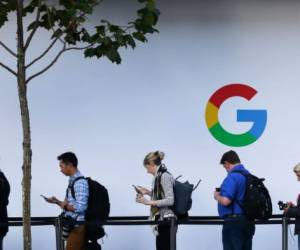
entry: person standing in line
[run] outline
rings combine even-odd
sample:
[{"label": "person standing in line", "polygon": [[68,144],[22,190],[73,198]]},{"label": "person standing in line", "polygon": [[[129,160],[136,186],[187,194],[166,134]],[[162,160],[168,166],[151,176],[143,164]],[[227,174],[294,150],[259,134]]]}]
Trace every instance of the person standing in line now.
[{"label": "person standing in line", "polygon": [[[288,202],[288,204],[287,208],[284,209],[285,214],[289,217],[294,217],[296,218],[295,223],[295,235],[298,235],[298,249],[300,250],[300,195],[299,193],[297,201],[297,205],[296,205],[292,202]],[[293,170],[296,176],[298,181],[300,181],[300,163],[298,163],[294,168]]]},{"label": "person standing in line", "polygon": [[249,171],[242,165],[237,153],[233,151],[229,151],[224,153],[220,162],[228,173],[221,186],[220,189],[214,192],[214,198],[218,203],[218,211],[221,218],[225,220],[222,231],[222,236],[223,250],[252,250],[252,241],[255,231],[255,223],[247,218],[243,210],[243,201],[245,196],[246,186],[246,177],[239,172],[249,174]]},{"label": "person standing in line", "polygon": [[[87,181],[78,169],[78,160],[75,154],[71,152],[66,152],[59,156],[58,157],[60,170],[64,175],[69,177],[69,185],[66,194],[65,200],[61,201],[56,198],[57,197],[46,198],[47,202],[57,205],[64,210],[62,218],[63,234],[66,239],[66,250],[83,250],[85,243],[85,213],[88,207],[89,186]],[[74,191],[74,198],[72,192],[72,186]]]},{"label": "person standing in line", "polygon": [[10,185],[6,177],[2,171],[0,169],[0,250],[3,250],[3,240],[6,235],[8,232],[8,218],[7,207],[9,202],[10,186]]},{"label": "person standing in line", "polygon": [[[138,186],[137,189],[139,194],[137,194],[136,202],[146,205],[151,206],[151,213],[150,220],[161,221],[175,216],[171,208],[174,204],[174,193],[173,189],[175,182],[174,178],[167,170],[166,166],[162,162],[164,158],[165,154],[159,151],[154,151],[156,152],[151,152],[146,155],[143,164],[146,169],[148,173],[154,176],[153,180],[152,189],[150,190],[144,187]],[[156,236],[156,250],[170,250],[170,225],[158,225],[153,228]],[[144,198],[147,194],[151,199]]]}]

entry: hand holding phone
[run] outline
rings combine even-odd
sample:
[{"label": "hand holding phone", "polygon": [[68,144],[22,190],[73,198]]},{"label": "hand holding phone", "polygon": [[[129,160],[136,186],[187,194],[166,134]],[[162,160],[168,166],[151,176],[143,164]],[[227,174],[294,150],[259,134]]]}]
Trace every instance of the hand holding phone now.
[{"label": "hand holding phone", "polygon": [[49,198],[48,198],[45,196],[41,194],[40,196],[43,198],[44,198],[45,201],[49,202]]},{"label": "hand holding phone", "polygon": [[141,194],[142,196],[142,192],[136,187],[138,186],[132,185],[135,190],[137,193],[137,194]]},{"label": "hand holding phone", "polygon": [[45,201],[52,204],[59,204],[60,203],[58,199],[57,198],[53,196],[54,197],[47,197],[43,195],[39,195],[43,198],[44,198]]}]

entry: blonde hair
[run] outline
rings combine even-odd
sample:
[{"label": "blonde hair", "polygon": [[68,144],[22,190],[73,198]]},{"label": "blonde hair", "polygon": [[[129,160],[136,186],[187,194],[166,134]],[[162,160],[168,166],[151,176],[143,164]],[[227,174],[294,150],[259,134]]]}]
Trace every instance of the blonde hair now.
[{"label": "blonde hair", "polygon": [[300,171],[300,163],[298,163],[294,168],[293,170],[295,173],[299,173]]},{"label": "blonde hair", "polygon": [[153,163],[154,164],[157,166],[160,166],[162,163],[163,158],[164,160],[165,154],[166,153],[159,151],[154,151],[156,152],[151,152],[146,155],[144,159],[143,164],[145,166]]}]

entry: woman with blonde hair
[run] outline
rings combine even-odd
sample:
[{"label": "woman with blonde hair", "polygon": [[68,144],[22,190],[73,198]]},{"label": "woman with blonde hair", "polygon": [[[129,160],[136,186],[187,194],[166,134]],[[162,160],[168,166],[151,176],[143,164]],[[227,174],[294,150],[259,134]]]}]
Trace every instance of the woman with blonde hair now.
[{"label": "woman with blonde hair", "polygon": [[[165,153],[158,151],[148,153],[145,157],[143,164],[149,174],[153,175],[153,182],[151,190],[140,186],[137,187],[139,193],[136,198],[136,202],[146,205],[151,206],[151,212],[150,219],[157,221],[166,219],[175,216],[171,208],[174,204],[174,193],[173,189],[175,182],[174,178],[167,170],[166,166],[162,162],[164,158]],[[156,250],[170,250],[170,225],[159,225],[154,227],[154,231],[156,236]],[[144,198],[147,194],[151,199]]]},{"label": "woman with blonde hair", "polygon": [[[295,225],[295,235],[298,235],[298,249],[300,250],[300,196],[299,194],[297,201],[297,205],[294,205],[292,202],[288,202],[288,204],[287,208],[284,209],[285,213],[288,217],[294,217],[296,218]],[[300,163],[298,163],[294,168],[293,170],[297,177],[297,180],[300,181]]]}]

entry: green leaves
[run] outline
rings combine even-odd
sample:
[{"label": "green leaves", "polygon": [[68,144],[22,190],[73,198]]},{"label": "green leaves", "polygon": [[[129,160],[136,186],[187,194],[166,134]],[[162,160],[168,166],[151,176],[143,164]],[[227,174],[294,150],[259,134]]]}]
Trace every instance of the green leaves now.
[{"label": "green leaves", "polygon": [[[158,31],[155,27],[158,21],[159,16],[159,12],[156,7],[155,0],[136,0],[144,6],[137,11],[137,17],[126,25],[120,25],[114,24],[107,20],[100,20],[100,24],[91,29],[90,26],[85,27],[89,17],[93,12],[96,7],[101,1],[97,0],[59,0],[56,4],[50,1],[44,0],[30,0],[24,7],[24,16],[31,14],[34,15],[39,12],[39,18],[31,23],[27,27],[27,31],[31,31],[37,28],[43,28],[51,33],[51,39],[55,39],[59,38],[65,44],[66,48],[71,47],[77,47],[84,48],[84,55],[88,58],[94,57],[98,58],[105,57],[113,63],[117,64],[121,63],[121,57],[119,51],[122,48],[130,48],[135,49],[137,42],[147,43],[147,35]],[[7,12],[16,10],[16,0],[0,0],[0,28],[7,20]]]},{"label": "green leaves", "polygon": [[146,42],[147,40],[145,36],[142,32],[134,32],[133,35],[134,38],[142,42]]},{"label": "green leaves", "polygon": [[105,52],[105,55],[111,62],[119,64],[121,63],[121,58],[119,52],[118,53],[117,49],[113,49],[113,48]]},{"label": "green leaves", "polygon": [[121,59],[120,55],[118,51],[120,47],[131,47],[133,50],[136,46],[136,41],[143,42],[147,42],[146,34],[158,32],[158,30],[154,28],[158,21],[159,16],[159,12],[156,8],[155,1],[153,0],[138,0],[139,2],[145,4],[144,8],[137,11],[137,19],[129,23],[126,27],[113,24],[106,20],[101,20],[102,25],[95,26],[95,33],[88,36],[85,33],[83,36],[84,41],[88,41],[95,45],[90,48],[85,50],[85,57],[95,57],[99,58],[105,56],[112,62],[117,64],[121,63]]},{"label": "green leaves", "polygon": [[15,11],[17,7],[16,2],[17,1],[11,0],[0,0],[0,28],[4,25],[7,20],[8,22],[8,18],[7,17],[9,12],[14,11]]}]

